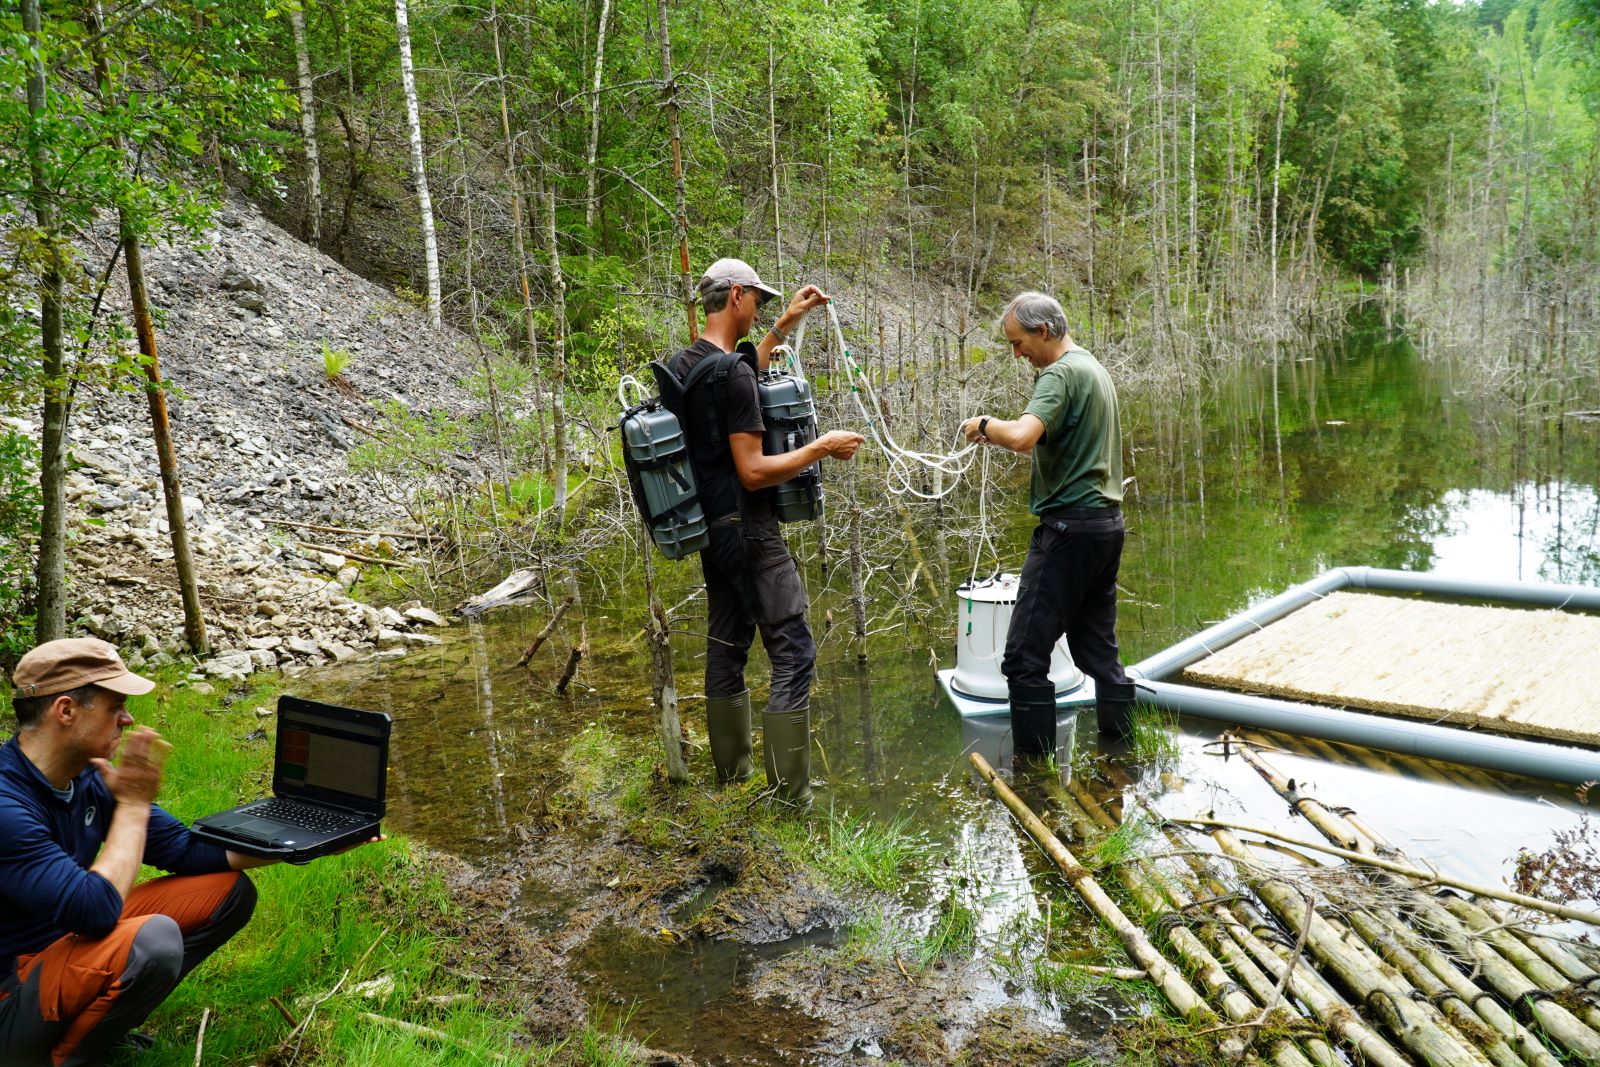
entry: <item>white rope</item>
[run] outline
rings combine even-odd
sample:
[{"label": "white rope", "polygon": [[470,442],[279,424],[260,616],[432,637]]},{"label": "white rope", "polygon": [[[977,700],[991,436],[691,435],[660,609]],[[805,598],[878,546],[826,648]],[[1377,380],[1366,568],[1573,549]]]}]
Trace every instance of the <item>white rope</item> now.
[{"label": "white rope", "polygon": [[[898,495],[908,495],[927,500],[941,499],[951,493],[972,465],[981,446],[969,444],[953,452],[943,453],[923,452],[905,448],[896,441],[887,426],[877,417],[883,407],[866,372],[855,360],[847,343],[834,304],[826,304],[828,317],[843,356],[851,398],[865,423],[869,434],[888,460],[887,489]],[[810,311],[795,328],[793,343],[779,346],[773,353],[784,352],[797,377],[805,378],[799,355]],[[913,481],[914,468],[920,466],[938,477],[938,488],[931,492],[923,491]]]}]

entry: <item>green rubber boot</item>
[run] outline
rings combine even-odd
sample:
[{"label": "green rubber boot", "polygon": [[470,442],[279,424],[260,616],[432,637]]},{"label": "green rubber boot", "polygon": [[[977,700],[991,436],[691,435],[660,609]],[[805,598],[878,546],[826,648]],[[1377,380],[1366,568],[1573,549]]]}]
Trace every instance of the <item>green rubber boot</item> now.
[{"label": "green rubber boot", "polygon": [[752,707],[750,694],[748,690],[737,695],[726,697],[708,697],[706,704],[708,738],[718,784],[746,781],[753,773]]},{"label": "green rubber boot", "polygon": [[813,799],[810,783],[810,713],[808,704],[802,708],[785,711],[764,711],[763,718],[765,767],[769,788],[774,789],[779,800],[799,808],[809,808]]}]

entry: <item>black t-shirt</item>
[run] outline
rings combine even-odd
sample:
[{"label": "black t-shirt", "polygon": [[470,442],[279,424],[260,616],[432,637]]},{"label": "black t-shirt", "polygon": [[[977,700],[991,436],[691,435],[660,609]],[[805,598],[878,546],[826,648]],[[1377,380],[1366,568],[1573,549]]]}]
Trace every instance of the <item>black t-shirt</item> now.
[{"label": "black t-shirt", "polygon": [[[756,376],[749,364],[741,360],[730,371],[727,382],[726,399],[726,425],[729,433],[744,432],[762,433],[765,429],[756,386]],[[695,365],[707,356],[723,354],[723,349],[701,337],[679,353],[674,368],[681,378],[686,378]]]},{"label": "black t-shirt", "polygon": [[[747,523],[776,522],[769,491],[750,493],[741,489],[729,447],[714,412],[716,389],[709,378],[695,388],[688,401],[684,417],[691,459],[707,518],[714,521],[738,511]],[[765,428],[756,385],[756,375],[749,360],[741,359],[729,369],[723,401],[727,433],[763,433]],[[693,367],[705,358],[724,354],[722,349],[702,337],[676,355],[669,364],[681,380],[687,378]],[[713,406],[706,403],[708,396],[713,398]]]}]

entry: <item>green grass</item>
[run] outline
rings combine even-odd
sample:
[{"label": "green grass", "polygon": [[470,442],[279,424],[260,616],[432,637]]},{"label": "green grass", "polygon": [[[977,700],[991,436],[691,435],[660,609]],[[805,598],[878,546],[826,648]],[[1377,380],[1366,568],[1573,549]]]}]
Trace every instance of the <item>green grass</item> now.
[{"label": "green grass", "polygon": [[954,886],[939,903],[930,930],[918,942],[915,952],[916,960],[923,966],[968,957],[976,945],[978,925],[976,912],[959,898]]},{"label": "green grass", "polygon": [[1133,759],[1141,763],[1164,765],[1177,763],[1180,753],[1177,737],[1178,725],[1176,714],[1147,704],[1136,704],[1132,710],[1129,749]]},{"label": "green grass", "polygon": [[785,843],[797,859],[819,870],[832,882],[839,885],[860,886],[886,892],[904,885],[904,877],[927,852],[927,842],[921,835],[913,832],[910,818],[901,817],[885,823],[829,808],[825,821],[804,823],[789,821],[784,829],[796,828],[802,832],[784,833]]},{"label": "green grass", "polygon": [[1157,832],[1149,820],[1134,812],[1130,812],[1128,818],[1114,829],[1097,838],[1086,848],[1081,851],[1080,859],[1089,868],[1096,871],[1117,866],[1140,857]]}]

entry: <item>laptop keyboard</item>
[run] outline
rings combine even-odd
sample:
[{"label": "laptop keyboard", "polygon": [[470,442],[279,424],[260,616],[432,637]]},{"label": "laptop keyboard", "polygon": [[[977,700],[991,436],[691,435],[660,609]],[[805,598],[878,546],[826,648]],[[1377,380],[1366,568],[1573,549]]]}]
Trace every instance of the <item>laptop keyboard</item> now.
[{"label": "laptop keyboard", "polygon": [[304,830],[319,832],[335,831],[366,821],[365,817],[280,799],[270,799],[247,809],[250,815],[290,824]]}]

